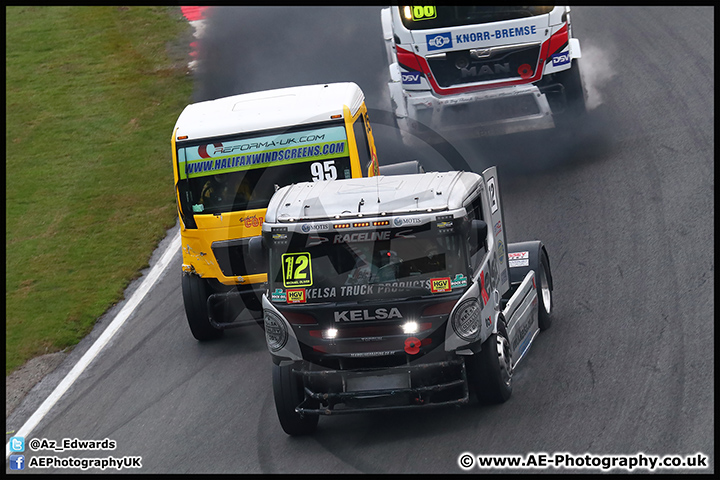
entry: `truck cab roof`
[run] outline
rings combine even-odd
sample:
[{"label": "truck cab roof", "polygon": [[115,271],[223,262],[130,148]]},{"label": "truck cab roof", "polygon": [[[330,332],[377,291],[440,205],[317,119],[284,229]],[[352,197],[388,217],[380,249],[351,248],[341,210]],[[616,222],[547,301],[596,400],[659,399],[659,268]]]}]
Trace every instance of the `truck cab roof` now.
[{"label": "truck cab roof", "polygon": [[332,115],[342,115],[344,105],[349,108],[351,115],[355,114],[364,101],[364,94],[357,84],[349,82],[291,87],[250,93],[220,98],[188,105],[183,111],[176,122],[176,138],[183,137],[182,141],[192,141],[197,139],[294,126],[331,120]]},{"label": "truck cab roof", "polygon": [[418,174],[374,177],[327,181],[298,183],[284,187],[276,192],[269,204],[265,220],[269,223],[279,222],[368,217],[414,213],[436,212],[461,208],[465,200],[482,185],[481,176],[471,172],[452,171],[454,172],[433,172]]}]

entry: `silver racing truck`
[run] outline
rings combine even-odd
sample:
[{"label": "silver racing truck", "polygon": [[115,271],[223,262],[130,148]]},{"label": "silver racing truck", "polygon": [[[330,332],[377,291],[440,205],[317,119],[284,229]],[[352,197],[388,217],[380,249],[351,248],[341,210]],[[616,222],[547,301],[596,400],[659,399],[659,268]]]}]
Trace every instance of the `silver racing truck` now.
[{"label": "silver racing truck", "polygon": [[445,136],[478,136],[557,127],[564,130],[585,112],[585,94],[578,63],[581,56],[580,41],[573,36],[569,7],[557,6],[393,6],[381,10],[381,20],[389,68],[389,91],[398,125],[405,136],[422,132],[422,126],[429,127]]},{"label": "silver racing truck", "polygon": [[548,255],[541,241],[507,244],[496,167],[477,173],[455,171],[373,177],[342,180],[298,183],[278,189],[269,204],[260,236],[250,242],[251,254],[268,259],[268,290],[262,298],[266,342],[273,361],[273,387],[277,413],[283,429],[289,436],[313,433],[321,415],[409,408],[424,408],[467,403],[471,391],[482,401],[503,402],[511,396],[513,371],[539,332],[551,326],[552,279]]}]

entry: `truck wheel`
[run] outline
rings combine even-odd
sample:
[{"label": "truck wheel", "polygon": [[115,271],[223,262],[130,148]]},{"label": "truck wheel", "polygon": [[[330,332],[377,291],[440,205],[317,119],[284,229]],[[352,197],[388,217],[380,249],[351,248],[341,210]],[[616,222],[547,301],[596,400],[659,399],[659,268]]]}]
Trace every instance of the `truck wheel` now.
[{"label": "truck wheel", "polygon": [[207,300],[211,292],[211,290],[206,280],[196,275],[188,274],[182,274],[182,290],[185,309],[187,320],[192,333],[195,338],[200,341],[204,341],[216,339],[222,336],[223,330],[217,329],[210,324],[207,309]]},{"label": "truck wheel", "polygon": [[280,423],[285,433],[292,436],[309,435],[315,431],[319,419],[319,415],[300,415],[295,411],[295,407],[299,405],[304,399],[304,394],[302,385],[298,380],[297,376],[292,373],[292,365],[280,366],[273,363],[272,379],[273,377],[273,389],[276,408]]},{"label": "truck wheel", "polygon": [[586,113],[586,105],[585,94],[579,68],[579,60],[573,60],[571,68],[555,74],[555,79],[563,85],[565,93],[566,103],[565,111],[557,117],[559,127],[569,127]]},{"label": "truck wheel", "polygon": [[538,306],[538,321],[540,330],[546,330],[551,327],[552,321],[551,315],[552,309],[552,290],[549,278],[550,273],[549,261],[544,250],[540,251],[540,265],[536,277],[536,287],[539,305]]},{"label": "truck wheel", "polygon": [[483,343],[481,352],[469,357],[468,379],[479,400],[486,403],[503,403],[509,399],[512,393],[512,363],[511,350],[504,319],[499,316],[497,333],[492,335]]}]

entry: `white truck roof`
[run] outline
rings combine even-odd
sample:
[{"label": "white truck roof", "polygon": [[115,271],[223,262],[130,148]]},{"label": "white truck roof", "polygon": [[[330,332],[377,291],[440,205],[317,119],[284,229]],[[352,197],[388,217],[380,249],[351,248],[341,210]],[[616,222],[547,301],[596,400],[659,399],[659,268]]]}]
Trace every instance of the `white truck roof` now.
[{"label": "white truck roof", "polygon": [[364,94],[357,84],[350,82],[291,87],[257,92],[220,98],[188,105],[183,111],[176,122],[176,137],[188,136],[183,141],[299,125],[331,120],[331,115],[343,114],[343,106],[347,106],[353,116],[364,102]]},{"label": "white truck roof", "polygon": [[292,221],[299,222],[313,220],[344,218],[373,217],[388,215],[434,212],[457,209],[462,207],[465,200],[482,185],[481,176],[471,172],[433,172],[418,174],[359,178],[328,181],[298,183],[281,188],[271,199],[265,218],[265,222]]}]

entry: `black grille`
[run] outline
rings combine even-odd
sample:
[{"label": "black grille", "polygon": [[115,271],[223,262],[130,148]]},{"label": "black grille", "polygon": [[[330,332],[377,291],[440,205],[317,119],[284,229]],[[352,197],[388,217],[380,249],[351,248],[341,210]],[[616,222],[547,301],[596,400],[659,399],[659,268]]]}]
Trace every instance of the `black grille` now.
[{"label": "black grille", "polygon": [[[430,56],[427,60],[433,75],[440,86],[445,88],[464,84],[521,78],[520,67],[526,65],[530,66],[532,76],[535,72],[538,64],[540,49],[539,43],[531,45],[521,46],[514,49],[498,51],[487,58],[475,58],[470,54],[471,50],[453,51],[446,52],[444,57],[439,56],[434,58]],[[483,49],[475,49],[479,51]]]},{"label": "black grille", "polygon": [[540,113],[537,102],[532,94],[527,94],[500,98],[495,98],[473,103],[447,106],[441,110],[440,125],[460,125],[464,124],[471,125],[495,122],[499,120],[528,116]]},{"label": "black grille", "polygon": [[265,273],[266,269],[262,259],[254,259],[248,253],[248,248],[249,238],[245,238],[226,241],[213,242],[212,249],[214,255],[222,272],[226,276],[239,276]]}]

